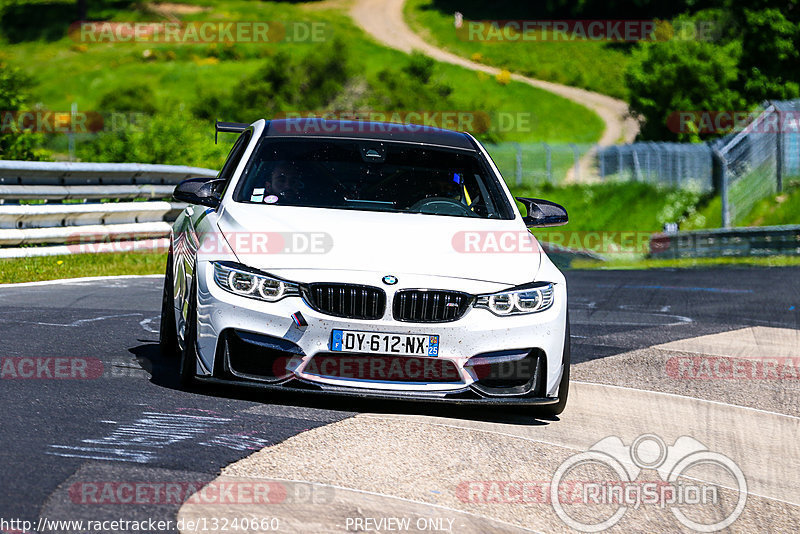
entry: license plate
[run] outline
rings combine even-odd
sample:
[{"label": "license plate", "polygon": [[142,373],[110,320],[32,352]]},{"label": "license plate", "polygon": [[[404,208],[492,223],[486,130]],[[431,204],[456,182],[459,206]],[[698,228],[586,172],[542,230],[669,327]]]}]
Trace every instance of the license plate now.
[{"label": "license plate", "polygon": [[332,330],[331,350],[339,352],[349,352],[383,354],[391,354],[413,356],[424,356],[437,357],[439,350],[439,335],[418,335],[379,333],[343,330]]}]

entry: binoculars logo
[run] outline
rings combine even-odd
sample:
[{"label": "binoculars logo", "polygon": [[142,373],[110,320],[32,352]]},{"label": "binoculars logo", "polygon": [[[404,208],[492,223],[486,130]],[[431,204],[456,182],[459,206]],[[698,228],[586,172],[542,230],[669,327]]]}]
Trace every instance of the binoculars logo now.
[{"label": "binoculars logo", "polygon": [[[747,496],[747,484],[743,473],[733,460],[722,454],[711,451],[699,441],[688,436],[680,436],[671,447],[661,438],[653,434],[642,434],[627,447],[618,436],[610,436],[596,443],[587,451],[573,456],[564,461],[555,472],[550,488],[550,500],[557,515],[570,527],[582,532],[599,532],[615,526],[632,506],[636,509],[643,505],[653,505],[663,508],[669,507],[671,512],[682,525],[697,532],[715,532],[730,526],[743,511]],[[735,504],[725,511],[721,520],[709,524],[692,517],[700,514],[686,514],[693,507],[705,507],[724,508],[719,490],[730,489],[738,493]],[[637,481],[642,470],[657,470],[660,480]],[[594,473],[611,473],[610,480],[594,475],[586,478],[576,474],[588,471]],[[564,490],[569,487],[574,491],[571,498],[561,498]],[[577,503],[583,505],[579,511],[564,505]],[[718,512],[713,519],[720,518]]]}]

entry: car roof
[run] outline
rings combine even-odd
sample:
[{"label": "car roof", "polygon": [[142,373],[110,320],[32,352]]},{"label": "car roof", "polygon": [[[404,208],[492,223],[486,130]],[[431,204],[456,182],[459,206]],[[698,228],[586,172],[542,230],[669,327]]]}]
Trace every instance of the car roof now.
[{"label": "car roof", "polygon": [[330,120],[319,118],[290,118],[267,121],[262,136],[267,137],[309,137],[359,139],[379,141],[391,141],[415,143],[462,149],[478,150],[470,136],[464,133],[422,125],[364,121]]}]

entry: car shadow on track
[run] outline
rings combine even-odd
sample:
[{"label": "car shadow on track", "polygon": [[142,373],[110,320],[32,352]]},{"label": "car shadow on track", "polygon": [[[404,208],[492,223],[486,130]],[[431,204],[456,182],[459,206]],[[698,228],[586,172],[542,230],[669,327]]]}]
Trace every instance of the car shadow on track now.
[{"label": "car shadow on track", "polygon": [[[226,386],[206,384],[198,384],[189,389],[192,393],[278,406],[299,407],[356,414],[362,413],[415,415],[531,426],[541,426],[560,419],[556,417],[551,419],[537,415],[535,407],[512,406],[508,407],[473,406],[444,403],[429,403],[422,401],[406,401],[382,399],[356,399],[289,390],[278,392],[245,385],[237,386]],[[143,369],[148,373],[153,384],[164,388],[188,391],[179,384],[179,359],[166,357],[160,351],[159,344],[146,340],[139,340],[142,344],[129,349]]]}]

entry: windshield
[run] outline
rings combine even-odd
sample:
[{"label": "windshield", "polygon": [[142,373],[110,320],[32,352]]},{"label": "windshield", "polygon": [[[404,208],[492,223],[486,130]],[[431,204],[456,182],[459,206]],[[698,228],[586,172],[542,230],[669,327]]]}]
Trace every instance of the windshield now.
[{"label": "windshield", "polygon": [[347,140],[264,139],[259,144],[245,171],[233,198],[238,202],[278,205],[414,213],[481,218],[512,219],[513,212],[497,180],[476,153],[387,142]]}]

